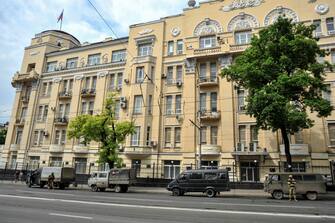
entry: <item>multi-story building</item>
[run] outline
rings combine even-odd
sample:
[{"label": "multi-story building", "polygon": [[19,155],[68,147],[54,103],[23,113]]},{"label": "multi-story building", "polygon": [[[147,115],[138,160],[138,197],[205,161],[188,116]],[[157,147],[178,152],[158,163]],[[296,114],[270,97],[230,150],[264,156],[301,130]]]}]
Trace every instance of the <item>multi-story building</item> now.
[{"label": "multi-story building", "polygon": [[[329,51],[330,55],[319,59],[335,63],[335,0],[316,1],[306,0],[293,1],[289,0],[230,0],[222,1],[204,1],[195,7],[195,1],[189,1],[189,7],[184,9],[182,14],[170,16],[154,21],[130,26],[129,37],[114,39],[108,38],[101,42],[93,43],[81,43],[71,34],[57,30],[50,30],[39,33],[32,40],[30,46],[26,47],[21,69],[14,75],[12,85],[17,88],[7,138],[2,157],[9,167],[20,163],[31,168],[41,165],[56,165],[76,166],[78,172],[88,172],[89,168],[97,165],[98,143],[92,142],[88,145],[82,145],[80,141],[67,139],[66,132],[69,121],[80,114],[99,114],[103,108],[103,102],[109,92],[118,92],[118,120],[135,120],[137,133],[128,137],[120,152],[126,166],[138,168],[139,173],[143,175],[149,170],[153,170],[152,174],[159,177],[172,178],[185,168],[204,167],[232,166],[235,174],[241,181],[260,181],[271,166],[285,170],[286,160],[279,132],[257,131],[255,127],[255,120],[245,114],[245,98],[247,91],[220,77],[219,73],[222,68],[230,65],[249,45],[251,37],[261,29],[273,23],[280,16],[286,16],[296,22],[316,25],[315,35],[319,37],[320,47]],[[299,171],[330,173],[330,161],[335,160],[335,112],[331,116],[321,119],[312,114],[316,126],[290,136],[294,170]],[[330,90],[335,86],[335,73],[328,71],[326,80]],[[325,93],[324,97],[331,101],[335,100],[333,93]]]}]

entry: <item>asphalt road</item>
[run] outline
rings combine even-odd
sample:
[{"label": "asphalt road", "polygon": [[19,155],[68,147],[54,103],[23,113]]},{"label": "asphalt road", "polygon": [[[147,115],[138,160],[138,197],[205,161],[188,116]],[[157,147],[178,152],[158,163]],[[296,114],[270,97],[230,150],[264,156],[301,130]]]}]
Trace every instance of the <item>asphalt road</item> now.
[{"label": "asphalt road", "polygon": [[269,222],[273,223],[292,222],[300,223],[335,222],[335,199],[324,197],[317,201],[311,201],[301,200],[297,202],[290,202],[286,200],[277,201],[269,198],[245,198],[222,195],[213,199],[197,194],[180,197],[174,197],[168,194],[146,193],[137,193],[133,191],[123,194],[118,194],[110,191],[95,193],[85,190],[52,190],[36,188],[28,188],[22,185],[12,185],[0,184],[0,223],[43,223],[92,222],[139,223],[172,223],[176,222],[185,223],[208,223],[229,222],[238,223],[242,222],[255,223]]}]

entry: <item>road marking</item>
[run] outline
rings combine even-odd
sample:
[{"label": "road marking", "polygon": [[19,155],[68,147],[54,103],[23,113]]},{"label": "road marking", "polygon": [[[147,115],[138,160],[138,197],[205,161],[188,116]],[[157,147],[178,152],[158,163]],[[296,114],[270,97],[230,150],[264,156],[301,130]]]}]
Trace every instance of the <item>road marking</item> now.
[{"label": "road marking", "polygon": [[91,220],[94,218],[90,217],[82,216],[75,215],[71,215],[56,213],[49,213],[50,216],[56,216],[65,217],[72,218],[87,219]]},{"label": "road marking", "polygon": [[76,195],[64,193],[60,193],[48,192],[35,191],[23,190],[15,190],[18,192],[30,193],[39,194],[44,194],[57,195],[72,196],[76,196]]},{"label": "road marking", "polygon": [[55,199],[50,198],[32,197],[21,196],[11,195],[6,195],[0,194],[0,197],[13,198],[19,199],[34,200],[50,201],[67,203],[80,204],[99,206],[103,206],[131,208],[137,208],[148,209],[177,211],[198,212],[214,213],[223,214],[246,215],[266,216],[279,217],[303,218],[324,219],[335,219],[335,215],[321,215],[303,214],[285,213],[263,212],[240,211],[226,210],[201,209],[195,208],[180,208],[176,207],[156,206],[134,205],[130,204],[108,203],[104,203],[88,201],[73,200]]}]

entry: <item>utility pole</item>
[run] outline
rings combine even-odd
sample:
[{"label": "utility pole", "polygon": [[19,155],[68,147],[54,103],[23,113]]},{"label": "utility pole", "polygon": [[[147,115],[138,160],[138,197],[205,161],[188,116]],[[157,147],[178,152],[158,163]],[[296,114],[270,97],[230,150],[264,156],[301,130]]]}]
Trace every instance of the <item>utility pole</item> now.
[{"label": "utility pole", "polygon": [[202,142],[201,144],[202,135],[201,126],[197,125],[195,122],[190,119],[189,120],[199,131],[199,139],[200,137],[199,142],[199,157],[198,166],[196,163],[196,169],[199,168],[199,169],[201,168],[201,164],[202,150],[201,146]]}]

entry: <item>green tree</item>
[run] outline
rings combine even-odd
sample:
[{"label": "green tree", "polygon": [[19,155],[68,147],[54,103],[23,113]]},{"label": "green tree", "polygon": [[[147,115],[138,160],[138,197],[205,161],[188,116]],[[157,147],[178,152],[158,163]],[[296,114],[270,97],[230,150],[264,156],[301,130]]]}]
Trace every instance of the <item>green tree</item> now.
[{"label": "green tree", "polygon": [[109,95],[106,100],[102,113],[98,115],[81,115],[72,120],[69,125],[67,134],[70,139],[74,138],[82,141],[83,145],[93,141],[100,143],[99,154],[99,163],[108,163],[110,168],[118,167],[122,167],[122,160],[119,156],[119,145],[123,143],[127,135],[133,134],[135,130],[133,121],[117,121],[115,117],[115,112],[116,106],[115,95]]},{"label": "green tree", "polygon": [[313,37],[314,25],[306,26],[300,23],[293,24],[291,20],[284,18],[279,18],[277,22],[260,31],[258,36],[254,36],[251,41],[251,46],[240,55],[236,59],[233,65],[228,68],[223,69],[221,75],[231,81],[235,82],[238,86],[248,90],[246,113],[255,118],[259,129],[270,130],[275,131],[280,130],[284,144],[286,157],[289,171],[292,171],[292,160],[290,150],[289,136],[288,135],[313,126],[313,120],[309,118],[308,113],[317,112],[318,117],[325,117],[331,114],[333,108],[328,101],[322,98],[322,91],[328,91],[324,82],[326,68],[332,69],[329,63],[318,63],[316,58],[325,56],[326,52],[320,49],[316,42],[319,40]]},{"label": "green tree", "polygon": [[6,129],[2,129],[1,131],[0,129],[0,145],[6,144],[5,143],[5,142],[7,131]]}]

